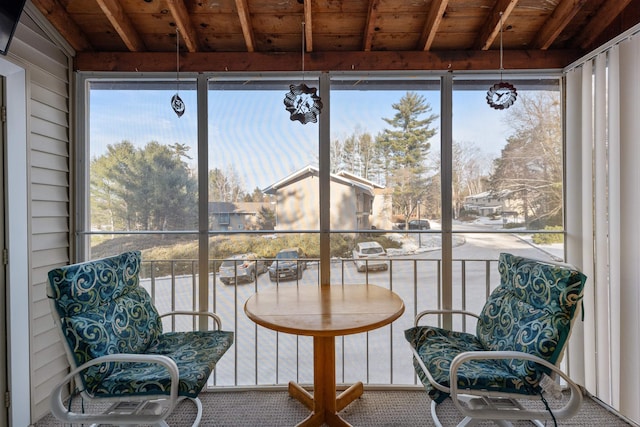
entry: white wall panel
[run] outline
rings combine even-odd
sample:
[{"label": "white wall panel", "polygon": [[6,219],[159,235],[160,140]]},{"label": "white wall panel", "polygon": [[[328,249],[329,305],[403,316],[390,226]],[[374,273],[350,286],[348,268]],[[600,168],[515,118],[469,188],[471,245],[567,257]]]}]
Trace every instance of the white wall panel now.
[{"label": "white wall panel", "polygon": [[[49,413],[48,396],[52,386],[64,376],[68,367],[59,360],[64,353],[58,341],[51,338],[57,335],[51,317],[45,292],[46,272],[51,266],[69,263],[69,192],[69,151],[71,131],[70,104],[70,53],[57,42],[44,18],[30,4],[23,13],[7,58],[25,69],[26,80],[21,94],[26,103],[26,122],[27,136],[22,145],[27,147],[26,156],[27,213],[20,221],[26,221],[28,239],[23,238],[28,244],[28,273],[22,275],[20,283],[8,283],[13,293],[23,293],[29,299],[28,322],[23,322],[10,331],[11,338],[17,345],[19,335],[28,337],[28,349],[22,351],[22,362],[29,360],[28,374],[22,375],[21,381],[28,385],[28,390],[12,390],[14,410],[11,424],[25,426]],[[29,287],[25,286],[25,278],[29,279]],[[18,224],[9,224],[12,230]]]}]

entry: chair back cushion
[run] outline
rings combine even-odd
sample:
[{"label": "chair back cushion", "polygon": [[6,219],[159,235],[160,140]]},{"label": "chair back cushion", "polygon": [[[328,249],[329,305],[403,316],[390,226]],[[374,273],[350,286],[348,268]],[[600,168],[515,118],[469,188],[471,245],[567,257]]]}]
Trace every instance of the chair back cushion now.
[{"label": "chair back cushion", "polygon": [[[476,330],[477,338],[487,350],[512,351],[520,351],[535,355],[556,365],[564,348],[578,304],[582,297],[586,277],[576,269],[566,264],[556,264],[503,253],[499,256],[500,285],[492,292],[481,313]],[[537,384],[541,373],[548,370],[540,370],[534,362],[518,361],[510,361],[510,367],[517,375],[527,379],[530,384]]]},{"label": "chair back cushion", "polygon": [[[90,360],[103,355],[121,353],[143,353],[162,332],[162,323],[147,291],[139,285],[139,276],[141,256],[140,251],[132,251],[115,256],[53,269],[48,274],[55,309],[59,317],[63,335],[72,354],[76,367]],[[82,376],[86,386],[89,390],[114,368],[114,364],[93,366]]]}]

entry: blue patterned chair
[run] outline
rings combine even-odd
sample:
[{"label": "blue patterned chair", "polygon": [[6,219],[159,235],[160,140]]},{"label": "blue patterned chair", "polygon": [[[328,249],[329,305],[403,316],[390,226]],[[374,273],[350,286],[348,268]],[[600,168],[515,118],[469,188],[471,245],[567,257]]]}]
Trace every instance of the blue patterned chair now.
[{"label": "blue patterned chair", "polygon": [[[96,423],[166,426],[166,418],[183,398],[192,399],[198,410],[194,426],[199,424],[203,409],[198,394],[206,383],[216,364],[233,343],[233,332],[222,331],[220,319],[213,313],[172,312],[160,317],[148,293],[139,283],[141,256],[137,250],[111,257],[57,268],[49,272],[49,296],[52,303],[52,313],[60,331],[70,365],[70,372],[51,394],[51,411],[56,418],[68,423]],[[162,317],[179,315],[205,315],[213,319],[214,331],[162,332]],[[68,393],[72,396],[80,394],[82,398],[105,403],[99,413],[77,413],[64,406]],[[72,381],[76,387],[68,389]]]},{"label": "blue patterned chair", "polygon": [[[492,292],[479,316],[463,310],[430,310],[419,313],[416,317],[414,327],[405,331],[405,337],[410,344],[414,356],[413,361],[416,372],[432,400],[431,411],[436,426],[441,426],[436,413],[436,406],[450,396],[455,405],[465,417],[459,426],[472,425],[481,420],[494,420],[498,425],[509,426],[509,420],[530,420],[542,427],[541,420],[567,419],[576,414],[582,402],[582,389],[557,367],[561,360],[584,288],[586,277],[574,268],[565,264],[556,264],[502,253],[499,258],[500,285]],[[418,324],[426,315],[444,316],[446,312],[452,315],[471,316],[477,318],[476,335],[468,333]],[[550,395],[560,396],[559,376],[565,381],[570,391],[570,397],[563,400],[560,409],[551,409],[546,399]],[[542,399],[542,407],[523,405],[521,401],[527,399]]]}]

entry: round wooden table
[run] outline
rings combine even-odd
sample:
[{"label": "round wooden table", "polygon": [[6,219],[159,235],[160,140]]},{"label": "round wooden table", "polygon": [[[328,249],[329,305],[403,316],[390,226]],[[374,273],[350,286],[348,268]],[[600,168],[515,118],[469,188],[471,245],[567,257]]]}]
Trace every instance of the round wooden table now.
[{"label": "round wooden table", "polygon": [[259,291],[247,300],[244,309],[247,316],[257,324],[276,331],[299,335],[313,336],[314,350],[314,386],[312,395],[292,380],[289,384],[288,393],[306,406],[313,412],[298,426],[320,426],[325,423],[330,426],[349,426],[337,413],[362,394],[363,386],[361,381],[351,386],[336,397],[335,364],[335,337],[369,331],[387,325],[402,315],[404,311],[404,303],[396,294],[389,290],[375,285],[280,286]]}]

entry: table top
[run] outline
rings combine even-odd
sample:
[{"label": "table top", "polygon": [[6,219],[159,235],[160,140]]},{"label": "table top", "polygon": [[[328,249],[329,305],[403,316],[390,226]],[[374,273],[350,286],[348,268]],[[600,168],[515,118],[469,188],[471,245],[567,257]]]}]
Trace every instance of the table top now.
[{"label": "table top", "polygon": [[298,335],[319,336],[333,336],[353,334],[368,331],[387,325],[402,315],[404,311],[404,303],[398,295],[387,289],[374,285],[347,284],[343,285],[309,286],[285,285],[258,291],[246,301],[244,309],[248,317],[256,323],[269,329]]}]

